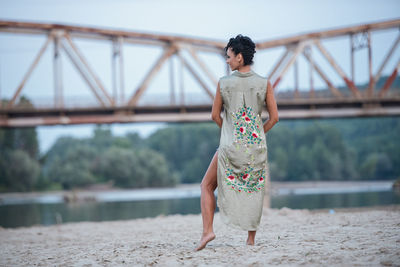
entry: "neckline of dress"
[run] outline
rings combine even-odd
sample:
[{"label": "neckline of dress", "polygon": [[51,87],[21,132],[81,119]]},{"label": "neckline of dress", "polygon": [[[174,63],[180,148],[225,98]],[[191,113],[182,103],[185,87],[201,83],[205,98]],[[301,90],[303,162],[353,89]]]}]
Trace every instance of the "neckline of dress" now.
[{"label": "neckline of dress", "polygon": [[236,70],[231,74],[239,77],[248,77],[253,75],[255,73],[251,70],[248,72],[240,72],[237,70]]}]

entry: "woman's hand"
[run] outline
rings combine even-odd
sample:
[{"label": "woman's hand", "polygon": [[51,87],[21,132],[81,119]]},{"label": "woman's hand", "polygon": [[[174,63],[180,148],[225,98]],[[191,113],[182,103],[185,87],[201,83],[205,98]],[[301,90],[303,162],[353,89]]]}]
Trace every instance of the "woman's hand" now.
[{"label": "woman's hand", "polygon": [[267,89],[265,103],[266,101],[267,110],[269,114],[269,119],[264,123],[263,127],[264,133],[266,133],[279,121],[277,105],[275,99],[274,95],[274,91],[271,84],[269,80],[268,79],[267,85]]},{"label": "woman's hand", "polygon": [[211,116],[212,120],[216,122],[216,123],[221,129],[222,125],[222,120],[223,122],[221,115],[222,104],[223,104],[222,98],[220,94],[220,86],[218,82],[216,93],[213,104],[212,109]]}]

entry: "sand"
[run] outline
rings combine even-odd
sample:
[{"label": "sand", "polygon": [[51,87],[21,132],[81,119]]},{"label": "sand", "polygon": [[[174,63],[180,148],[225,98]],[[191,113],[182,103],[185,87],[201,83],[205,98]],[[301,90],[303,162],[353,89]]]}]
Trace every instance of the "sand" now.
[{"label": "sand", "polygon": [[328,210],[296,210],[285,208],[264,210],[260,229],[257,233],[255,246],[245,246],[246,232],[229,228],[222,223],[218,213],[215,219],[215,232],[218,237],[203,250],[198,252],[193,251],[201,235],[201,215],[176,215],[153,218],[118,221],[66,223],[58,225],[12,228],[0,228],[0,266],[181,266],[299,266],[400,266],[400,204],[381,208],[355,209],[336,209],[332,215]]}]

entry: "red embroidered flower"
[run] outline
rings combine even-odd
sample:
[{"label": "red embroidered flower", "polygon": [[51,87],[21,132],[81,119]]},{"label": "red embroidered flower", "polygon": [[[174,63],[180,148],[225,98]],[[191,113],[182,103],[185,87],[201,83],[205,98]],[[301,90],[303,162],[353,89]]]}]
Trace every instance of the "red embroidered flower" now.
[{"label": "red embroidered flower", "polygon": [[240,127],[239,129],[241,133],[245,132],[245,127]]},{"label": "red embroidered flower", "polygon": [[228,180],[229,178],[232,182],[233,181],[235,177],[232,175],[228,176]]},{"label": "red embroidered flower", "polygon": [[263,177],[260,177],[259,180],[261,182],[264,180]]},{"label": "red embroidered flower", "polygon": [[242,114],[242,117],[246,116],[246,113],[244,111]]},{"label": "red embroidered flower", "polygon": [[248,178],[249,177],[249,173],[248,175],[247,173],[242,176],[242,177],[244,180]]},{"label": "red embroidered flower", "polygon": [[245,119],[246,122],[250,122],[251,121],[249,117],[246,116]]},{"label": "red embroidered flower", "polygon": [[254,138],[258,138],[258,137],[257,133],[253,132],[252,135]]}]

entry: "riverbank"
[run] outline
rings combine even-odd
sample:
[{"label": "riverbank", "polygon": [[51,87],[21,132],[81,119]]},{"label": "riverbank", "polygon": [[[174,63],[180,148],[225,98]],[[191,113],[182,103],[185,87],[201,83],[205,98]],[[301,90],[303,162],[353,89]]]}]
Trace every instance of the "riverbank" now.
[{"label": "riverbank", "polygon": [[324,210],[264,209],[260,229],[257,233],[255,246],[245,246],[246,233],[226,226],[221,222],[218,212],[215,218],[215,232],[218,237],[200,252],[193,252],[201,233],[201,215],[176,215],[154,218],[118,221],[69,223],[47,226],[22,227],[13,229],[0,228],[0,266],[179,266],[183,265],[190,266],[208,265],[213,266],[264,266],[268,265],[289,266],[303,265],[312,266],[400,266],[400,205],[379,207],[335,209],[334,213]]},{"label": "riverbank", "polygon": [[[106,186],[95,186],[85,189],[58,191],[36,192],[28,192],[24,193],[20,192],[0,193],[0,205],[31,203],[51,203],[74,202],[81,202],[98,201],[102,202],[121,201],[150,200],[200,197],[200,184],[182,184],[175,187],[169,188],[153,188],[131,189],[123,189]],[[299,195],[306,194],[366,192],[388,191],[392,188],[394,181],[320,181],[314,182],[310,181],[302,182],[271,182],[271,196],[295,194]]]}]

